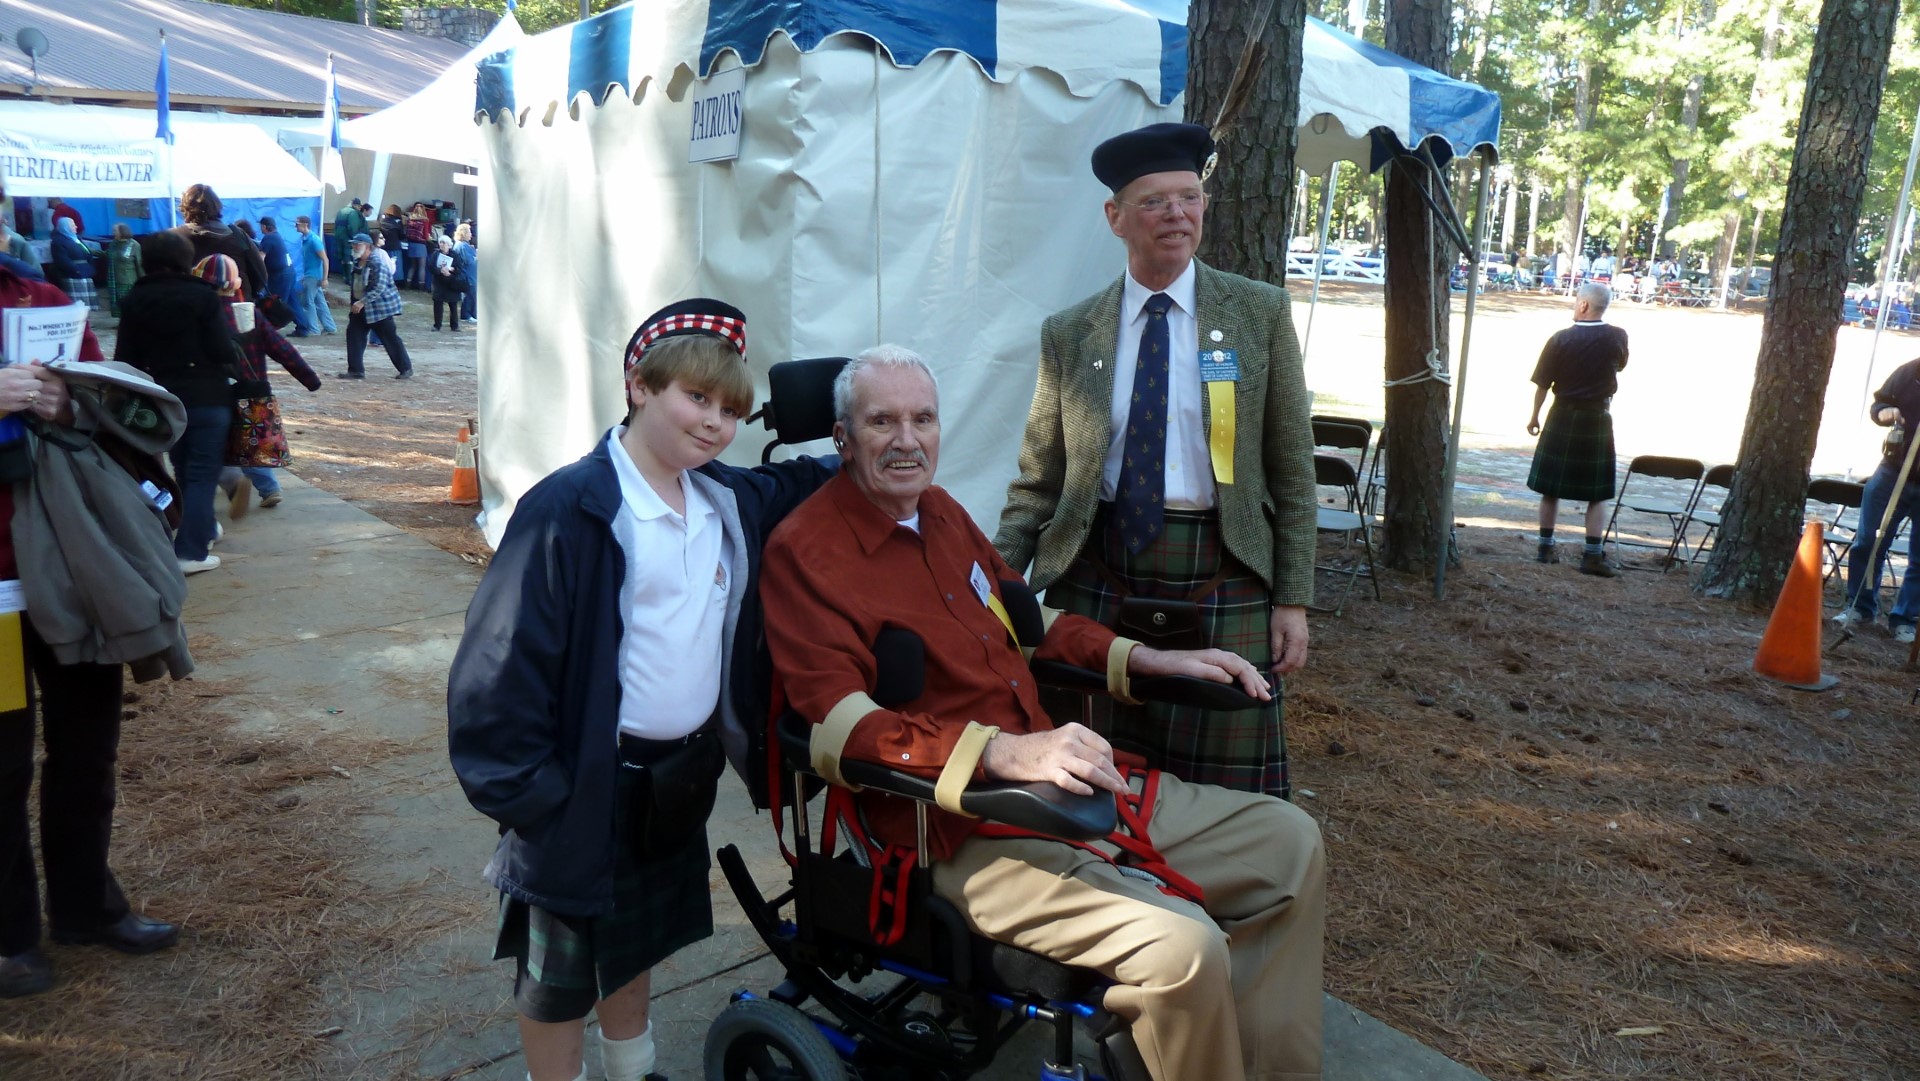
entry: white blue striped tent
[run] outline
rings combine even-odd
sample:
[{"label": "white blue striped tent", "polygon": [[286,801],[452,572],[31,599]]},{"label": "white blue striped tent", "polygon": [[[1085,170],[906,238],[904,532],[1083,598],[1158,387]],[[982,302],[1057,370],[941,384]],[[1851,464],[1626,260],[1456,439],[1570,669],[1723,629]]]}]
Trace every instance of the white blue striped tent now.
[{"label": "white blue striped tent", "polygon": [[[477,99],[489,155],[480,190],[488,258],[482,260],[480,368],[488,535],[496,539],[519,492],[582,452],[623,413],[620,352],[639,318],[670,300],[708,294],[742,306],[749,318],[749,360],[756,372],[783,358],[850,354],[882,340],[917,348],[939,371],[947,418],[940,480],[990,529],[1005,496],[1033,384],[1038,325],[1046,315],[1096,290],[1121,271],[1124,252],[1106,227],[1087,156],[1101,139],[1143,124],[1179,118],[1187,66],[1185,0],[653,0],[531,38],[481,63]],[[1497,100],[1473,128],[1456,109],[1441,118],[1393,120],[1395,85],[1405,109],[1438,99],[1401,70],[1364,76],[1349,54],[1310,82],[1316,115],[1339,77],[1361,80],[1364,111],[1316,126],[1335,134],[1334,157],[1362,156],[1376,126],[1407,142],[1439,133],[1453,154],[1491,144],[1499,121]],[[711,77],[746,68],[738,159],[689,165],[694,103]],[[1341,37],[1316,25],[1307,61],[1336,56]],[[743,432],[728,459],[756,459],[755,434]]]}]

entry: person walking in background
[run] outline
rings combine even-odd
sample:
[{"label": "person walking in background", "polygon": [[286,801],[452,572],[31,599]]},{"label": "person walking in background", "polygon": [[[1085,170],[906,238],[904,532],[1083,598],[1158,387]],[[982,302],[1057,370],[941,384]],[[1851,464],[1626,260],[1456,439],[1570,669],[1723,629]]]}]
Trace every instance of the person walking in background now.
[{"label": "person walking in background", "polygon": [[91,253],[84,242],[76,234],[73,218],[58,218],[51,246],[54,285],[69,295],[73,302],[86,304],[90,309],[98,304]]},{"label": "person walking in background", "polygon": [[366,230],[366,221],[360,209],[360,200],[354,196],[336,213],[333,230],[328,242],[329,259],[330,265],[346,266],[349,261],[348,253],[350,238]]},{"label": "person walking in background", "polygon": [[195,261],[217,254],[233,258],[243,277],[243,300],[256,300],[267,292],[267,268],[257,244],[245,233],[229,226],[223,220],[224,208],[221,199],[208,184],[193,184],[180,197],[178,209],[185,224],[174,230],[187,238],[192,245]]},{"label": "person walking in background", "polygon": [[224,303],[228,327],[239,347],[238,377],[232,388],[236,413],[219,485],[229,495],[229,518],[244,518],[250,505],[251,489],[258,489],[263,507],[277,506],[281,501],[280,484],[273,470],[290,464],[290,455],[279,411],[268,377],[267,360],[273,359],[310,391],[318,391],[322,381],[293,346],[266,321],[236,306],[242,302],[237,267],[226,256],[211,256],[194,266],[194,275],[212,286]]},{"label": "person walking in background", "polygon": [[450,322],[450,330],[457,333],[460,328],[460,309],[466,284],[465,276],[454,254],[454,239],[443,233],[439,239],[433,270],[433,294],[434,330],[441,331],[443,305]]},{"label": "person walking in background", "polygon": [[[1559,563],[1554,537],[1560,499],[1586,501],[1585,536],[1580,572],[1601,577],[1617,577],[1618,572],[1605,558],[1601,542],[1609,504],[1615,494],[1616,465],[1610,402],[1618,387],[1617,375],[1627,364],[1629,352],[1627,332],[1603,321],[1611,296],[1608,287],[1591,281],[1575,289],[1574,324],[1554,334],[1541,352],[1532,379],[1537,388],[1526,432],[1539,438],[1526,486],[1540,494],[1538,562]],[[1543,429],[1539,412],[1551,389],[1555,399]]]},{"label": "person walking in background", "polygon": [[110,313],[116,317],[120,314],[120,300],[144,272],[140,246],[125,223],[117,223],[113,228],[114,239],[107,246],[106,280]]},{"label": "person walking in background", "polygon": [[384,249],[396,282],[405,277],[405,219],[398,204],[390,204],[376,221],[377,228],[368,231],[378,233],[384,243]]},{"label": "person walking in background", "polygon": [[347,333],[348,370],[339,374],[342,379],[365,379],[364,356],[369,333],[376,332],[396,371],[395,378],[403,381],[413,377],[412,362],[394,320],[405,309],[385,262],[373,257],[373,244],[370,236],[363,233],[352,238],[350,251],[353,260],[349,273],[349,323]]},{"label": "person walking in background", "polygon": [[125,296],[114,358],[143,370],[186,407],[186,428],[168,453],[181,490],[181,522],[173,548],[183,574],[194,574],[219,567],[221,559],[208,551],[216,536],[213,501],[235,413],[227,374],[237,360],[225,304],[211,285],[193,276],[193,244],[180,231],[168,230],[149,237],[144,255],[147,272]]},{"label": "person walking in background", "polygon": [[278,230],[276,218],[264,215],[260,221],[261,230],[260,247],[268,273],[268,292],[286,302],[295,315],[297,329],[301,315],[299,301],[299,272],[286,239]]},{"label": "person walking in background", "polygon": [[49,201],[49,208],[52,219],[57,222],[64,219],[72,223],[74,235],[84,234],[84,220],[80,212],[74,207],[58,197],[51,197]]},{"label": "person walking in background", "polygon": [[415,202],[410,209],[405,222],[406,250],[407,254],[403,283],[406,287],[425,290],[430,286],[429,247],[433,222],[427,207],[421,202]]},{"label": "person walking in background", "polygon": [[[1843,626],[1874,623],[1878,612],[1880,586],[1891,553],[1881,541],[1880,524],[1891,502],[1895,511],[1887,523],[1889,537],[1898,537],[1903,523],[1920,519],[1920,466],[1909,477],[1905,487],[1896,491],[1899,474],[1920,421],[1920,358],[1899,365],[1874,394],[1869,416],[1874,424],[1891,429],[1882,445],[1882,458],[1864,486],[1857,528],[1848,552],[1846,603],[1833,621]],[[1888,617],[1888,625],[1897,643],[1913,643],[1920,614],[1920,577],[1908,569]]]},{"label": "person walking in background", "polygon": [[466,282],[466,287],[461,299],[461,317],[471,323],[475,321],[477,312],[477,250],[474,245],[471,225],[462,222],[455,228],[453,253],[460,266]]},{"label": "person walking in background", "polygon": [[303,337],[318,333],[333,333],[338,329],[328,307],[324,288],[328,273],[327,255],[319,237],[313,233],[310,217],[304,215],[296,217],[296,230],[300,237],[295,258],[300,273],[299,299],[295,311],[305,318],[297,318],[295,337]]}]

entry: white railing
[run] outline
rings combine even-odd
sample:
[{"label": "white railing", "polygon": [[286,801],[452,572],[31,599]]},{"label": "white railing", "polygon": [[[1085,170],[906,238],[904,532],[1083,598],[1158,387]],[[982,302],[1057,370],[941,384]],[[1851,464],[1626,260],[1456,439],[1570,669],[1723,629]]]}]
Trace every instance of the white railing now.
[{"label": "white railing", "polygon": [[1287,275],[1310,279],[1314,276],[1316,263],[1320,264],[1322,280],[1342,280],[1384,284],[1384,259],[1376,257],[1323,254],[1311,252],[1289,252],[1287,256]]}]

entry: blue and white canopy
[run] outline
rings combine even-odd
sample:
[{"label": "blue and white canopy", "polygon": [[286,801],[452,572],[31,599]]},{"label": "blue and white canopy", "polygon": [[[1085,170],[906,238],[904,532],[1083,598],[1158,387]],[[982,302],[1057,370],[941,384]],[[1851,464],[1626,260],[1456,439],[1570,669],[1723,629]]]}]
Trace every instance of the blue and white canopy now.
[{"label": "blue and white canopy", "polygon": [[[1132,83],[1157,105],[1172,104],[1185,90],[1188,61],[1185,0],[964,0],[680,0],[663,15],[642,10],[643,32],[634,34],[636,7],[632,3],[524,42],[484,62],[476,107],[496,118],[504,111],[520,121],[586,95],[598,106],[615,87],[631,96],[650,80],[671,81],[680,68],[704,78],[728,51],[750,68],[760,63],[769,37],[784,33],[804,53],[837,34],[861,35],[876,42],[897,67],[914,67],[938,52],[968,56],[987,79],[1004,83],[1032,68],[1053,72],[1078,96],[1088,96],[1114,82]],[[1433,138],[1439,160],[1495,146],[1500,129],[1500,101],[1491,91],[1442,75],[1310,18],[1304,39],[1298,160],[1301,168],[1317,173],[1337,159],[1375,167],[1388,156],[1373,146],[1376,133],[1408,148]]]}]

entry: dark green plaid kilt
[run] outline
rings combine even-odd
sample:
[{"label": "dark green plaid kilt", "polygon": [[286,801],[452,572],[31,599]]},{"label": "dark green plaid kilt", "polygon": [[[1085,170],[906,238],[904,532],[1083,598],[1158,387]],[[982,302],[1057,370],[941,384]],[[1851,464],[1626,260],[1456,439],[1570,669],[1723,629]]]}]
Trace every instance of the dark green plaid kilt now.
[{"label": "dark green plaid kilt", "polygon": [[[1141,755],[1153,766],[1190,782],[1287,797],[1289,790],[1280,683],[1275,679],[1273,701],[1256,710],[1221,712],[1156,703],[1126,706],[1108,699],[1042,689],[1041,698],[1055,724],[1084,720],[1119,749]],[[1217,575],[1226,560],[1233,570],[1221,586],[1199,602],[1203,633],[1209,646],[1233,651],[1265,673],[1271,668],[1270,590],[1259,576],[1236,561],[1223,547],[1216,513],[1168,511],[1161,536],[1138,555],[1129,553],[1103,512],[1096,520],[1088,545],[1134,596],[1182,599]],[[1110,627],[1116,624],[1120,600],[1087,559],[1081,558],[1045,592],[1048,606],[1092,618]]]},{"label": "dark green plaid kilt", "polygon": [[1588,502],[1611,500],[1616,493],[1616,463],[1611,416],[1607,409],[1565,405],[1556,400],[1542,426],[1527,483],[1528,488],[1548,497]]},{"label": "dark green plaid kilt", "polygon": [[709,884],[710,856],[705,828],[696,832],[680,850],[644,864],[636,863],[627,839],[626,812],[636,772],[622,768],[616,792],[617,823],[613,912],[591,918],[560,915],[501,893],[494,960],[516,959],[515,1002],[519,1011],[536,1021],[552,1023],[584,1018],[595,1003],[686,946],[712,936],[713,930]]}]

